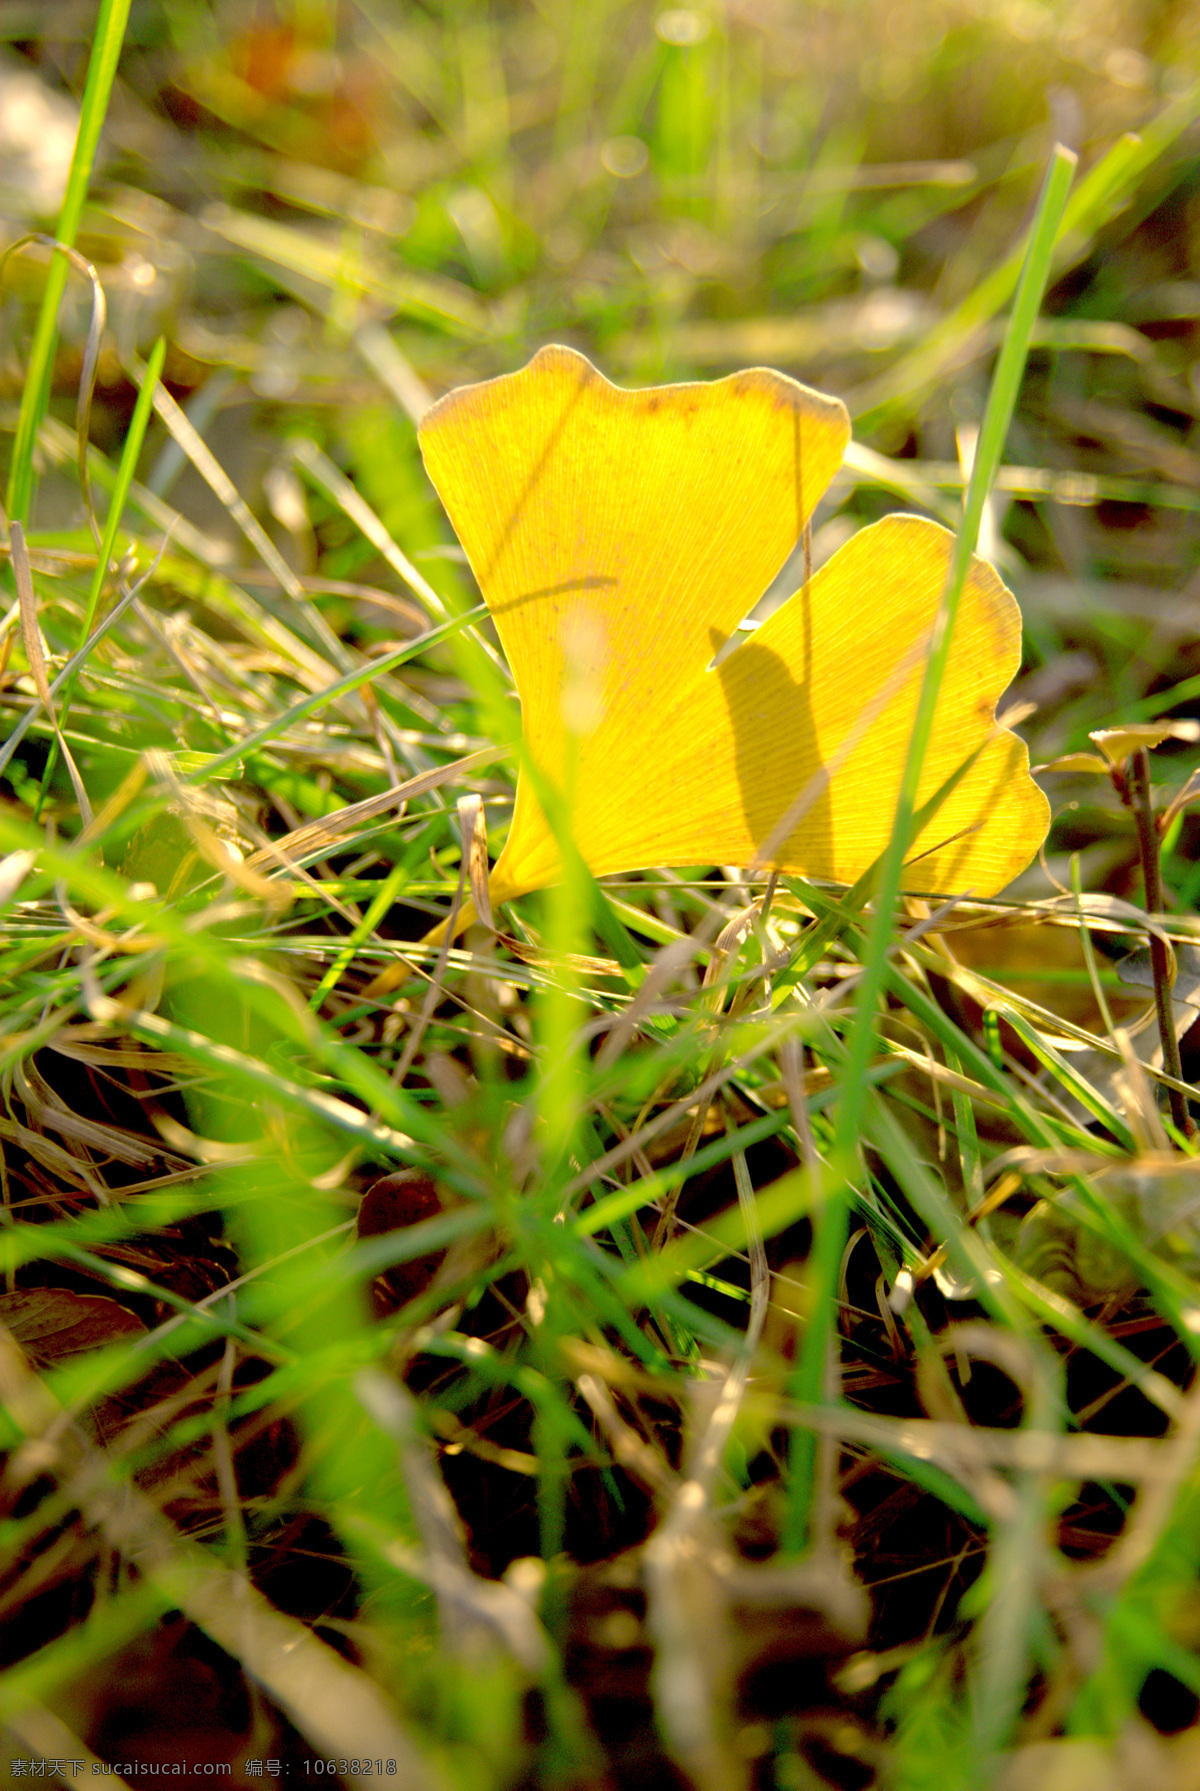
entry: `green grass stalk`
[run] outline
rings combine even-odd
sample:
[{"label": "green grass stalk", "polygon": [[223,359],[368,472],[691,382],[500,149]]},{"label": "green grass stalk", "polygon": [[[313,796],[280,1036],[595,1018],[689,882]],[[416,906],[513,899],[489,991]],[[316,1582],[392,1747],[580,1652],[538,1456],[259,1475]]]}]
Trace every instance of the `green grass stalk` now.
[{"label": "green grass stalk", "polygon": [[[842,1077],[832,1165],[816,1214],[816,1233],[810,1282],[811,1313],[791,1391],[803,1403],[818,1403],[823,1396],[836,1320],[838,1274],[845,1246],[848,1176],[862,1130],[868,1066],[875,1041],[875,1020],[891,946],[893,920],[911,836],[920,776],[953,639],[954,623],[990,488],[1001,459],[1076,162],[1073,153],[1060,147],[1053,157],[1030,231],[1023,269],[984,415],[947,583],[926,664],[904,767],[890,842],[882,862]],[[789,1546],[798,1549],[807,1538],[816,1440],[801,1431],[794,1439],[786,1533]]]},{"label": "green grass stalk", "polygon": [[[56,229],[57,242],[73,247],[92,175],[95,157],[122,46],[131,0],[101,0],[93,41],[72,162]],[[6,501],[9,518],[27,522],[33,495],[35,441],[48,401],[58,330],[58,313],[68,273],[67,259],[57,253],[51,259],[22,395]]]},{"label": "green grass stalk", "polygon": [[[152,349],[122,450],[96,567],[79,633],[78,653],[85,647],[94,626],[96,614],[108,577],[118,532],[150,417],[155,386],[161,374],[166,348],[165,338],[160,336]],[[65,732],[71,702],[81,666],[77,665],[62,689],[59,725]],[[51,783],[57,761],[58,752],[56,740],[51,743],[35,815],[36,819]]]}]

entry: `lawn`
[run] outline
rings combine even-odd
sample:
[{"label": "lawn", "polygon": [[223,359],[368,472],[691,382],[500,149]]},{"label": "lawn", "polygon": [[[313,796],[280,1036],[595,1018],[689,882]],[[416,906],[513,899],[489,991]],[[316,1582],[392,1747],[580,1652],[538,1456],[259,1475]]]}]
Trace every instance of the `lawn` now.
[{"label": "lawn", "polygon": [[423,1791],[1193,1791],[1200,1774],[1200,976],[1200,24],[1187,0],[725,0],[658,10],[637,0],[66,0],[47,10],[0,2],[0,1441],[0,1745],[8,1777],[386,1778]]}]

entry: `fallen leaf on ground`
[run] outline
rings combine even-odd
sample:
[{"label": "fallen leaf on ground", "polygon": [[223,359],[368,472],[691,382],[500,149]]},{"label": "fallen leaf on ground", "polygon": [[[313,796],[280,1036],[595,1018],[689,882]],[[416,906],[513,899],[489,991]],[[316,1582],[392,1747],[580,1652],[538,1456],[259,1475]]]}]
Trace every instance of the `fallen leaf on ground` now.
[{"label": "fallen leaf on ground", "polygon": [[[897,515],[862,530],[766,621],[723,652],[791,552],[840,463],[850,432],[843,405],[763,368],[713,382],[626,391],[613,386],[577,352],[551,346],[518,373],[452,391],[428,412],[419,431],[427,468],[466,552],[507,654],[522,702],[525,753],[509,837],[490,877],[493,904],[549,884],[561,876],[561,851],[537,791],[553,790],[581,855],[597,876],[659,864],[729,863],[851,884],[887,846],[928,640],[948,576],[953,537],[935,523]],[[913,890],[994,894],[1027,865],[1044,835],[1049,814],[1020,739],[995,725],[996,702],[1020,663],[1020,614],[990,565],[972,560],[917,801],[926,802],[976,755],[912,845],[905,882]]]}]

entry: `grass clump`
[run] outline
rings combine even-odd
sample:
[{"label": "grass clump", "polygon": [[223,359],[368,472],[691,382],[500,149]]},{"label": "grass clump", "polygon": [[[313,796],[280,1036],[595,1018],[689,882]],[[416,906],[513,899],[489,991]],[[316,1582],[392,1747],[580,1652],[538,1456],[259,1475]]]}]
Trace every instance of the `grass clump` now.
[{"label": "grass clump", "polygon": [[[232,1783],[322,1768],[432,1787],[1036,1786],[1067,1772],[1183,1787],[1196,1773],[1196,1231],[1190,1100],[1196,1068],[1195,640],[1194,45],[1186,9],[950,6],[769,9],[520,6],[203,8],[185,1],[11,43],[0,81],[32,82],[47,122],[5,195],[3,395],[7,486],[0,779],[3,1510],[0,1714],[8,1760],[227,1764]],[[767,607],[897,502],[978,538],[1023,605],[1027,657],[1014,697],[1056,816],[1044,859],[1000,898],[934,905],[900,892],[907,839],[856,888],[708,863],[593,879],[583,862],[460,935],[428,936],[457,902],[483,916],[520,766],[520,706],[494,628],[422,468],[415,423],[445,389],[510,371],[558,339],[632,386],[772,364],[847,401],[857,440]],[[1095,730],[1163,718],[1171,728],[1096,763]],[[57,188],[29,173],[78,94]],[[1056,137],[1081,168],[1034,209]]]}]

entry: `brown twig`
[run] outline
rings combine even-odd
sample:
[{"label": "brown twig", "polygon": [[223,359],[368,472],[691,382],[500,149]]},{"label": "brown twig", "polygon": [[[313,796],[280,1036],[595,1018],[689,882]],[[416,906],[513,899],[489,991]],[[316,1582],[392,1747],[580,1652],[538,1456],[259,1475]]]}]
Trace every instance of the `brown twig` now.
[{"label": "brown twig", "polygon": [[[1130,768],[1129,802],[1136,821],[1144,882],[1146,908],[1151,915],[1161,915],[1163,911],[1159,834],[1152,807],[1149,757],[1146,748],[1139,748],[1131,755]],[[1167,943],[1158,930],[1150,932],[1150,948],[1157,1018],[1163,1053],[1163,1069],[1177,1082],[1182,1081],[1182,1069],[1171,998],[1173,968]],[[1188,1112],[1186,1097],[1178,1087],[1168,1089],[1173,1124],[1184,1137],[1195,1137],[1197,1129]]]}]

